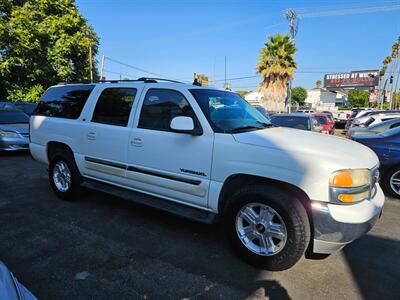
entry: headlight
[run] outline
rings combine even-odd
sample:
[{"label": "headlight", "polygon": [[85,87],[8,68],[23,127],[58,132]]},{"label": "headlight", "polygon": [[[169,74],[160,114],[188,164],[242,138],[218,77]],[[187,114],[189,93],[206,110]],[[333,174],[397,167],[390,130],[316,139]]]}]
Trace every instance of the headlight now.
[{"label": "headlight", "polygon": [[333,173],[330,178],[330,196],[332,202],[341,203],[352,203],[361,201],[367,199],[371,196],[372,181],[372,177],[370,169],[356,169],[352,170],[350,169],[348,170],[340,170]]},{"label": "headlight", "polygon": [[19,137],[19,134],[15,132],[7,131],[0,130],[0,137]]}]

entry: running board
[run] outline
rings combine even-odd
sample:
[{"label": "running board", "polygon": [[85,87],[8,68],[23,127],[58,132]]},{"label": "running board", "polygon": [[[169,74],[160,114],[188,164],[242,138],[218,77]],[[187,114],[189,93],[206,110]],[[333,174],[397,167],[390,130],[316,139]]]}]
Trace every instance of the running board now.
[{"label": "running board", "polygon": [[180,217],[194,221],[209,224],[213,224],[216,220],[218,215],[215,213],[206,211],[189,206],[181,204],[168,200],[138,192],[127,189],[110,184],[91,179],[85,178],[81,186],[85,188],[91,189],[109,194],[116,197],[131,201],[137,204],[155,208]]}]

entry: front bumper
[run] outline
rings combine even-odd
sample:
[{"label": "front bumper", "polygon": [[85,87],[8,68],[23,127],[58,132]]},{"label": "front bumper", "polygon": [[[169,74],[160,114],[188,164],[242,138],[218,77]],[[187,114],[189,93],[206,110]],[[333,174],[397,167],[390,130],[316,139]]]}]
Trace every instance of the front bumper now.
[{"label": "front bumper", "polygon": [[366,200],[356,204],[350,205],[344,205],[313,201],[312,205],[313,223],[314,230],[313,251],[315,253],[329,254],[339,250],[348,244],[370,231],[381,215],[384,201],[384,195],[378,184],[376,192],[372,200]]},{"label": "front bumper", "polygon": [[29,139],[28,137],[24,137],[20,136],[22,137],[4,137],[0,138],[0,150],[3,151],[12,151],[25,150],[29,149]]}]

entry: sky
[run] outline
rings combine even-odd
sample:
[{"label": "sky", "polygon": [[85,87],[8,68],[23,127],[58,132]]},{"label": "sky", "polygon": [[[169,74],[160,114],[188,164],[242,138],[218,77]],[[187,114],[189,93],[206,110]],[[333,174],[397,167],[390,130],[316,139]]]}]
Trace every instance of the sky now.
[{"label": "sky", "polygon": [[227,78],[233,90],[255,90],[260,81],[259,77],[241,78],[254,76],[260,49],[264,46],[269,35],[289,32],[289,24],[282,14],[287,8],[294,8],[300,15],[299,28],[296,38],[296,46],[298,50],[295,57],[299,69],[295,73],[293,86],[302,86],[308,89],[314,87],[317,79],[322,80],[325,73],[378,69],[382,66],[382,60],[391,53],[391,47],[400,34],[400,1],[352,0],[312,0],[295,1],[273,0],[141,0],[76,0],[79,10],[92,26],[100,37],[100,46],[97,60],[100,61],[101,53],[106,56],[104,68],[106,79],[118,79],[122,76],[134,79],[139,76],[160,77],[192,82],[194,73],[205,74],[216,81],[216,86],[221,87],[225,77],[225,56]]}]

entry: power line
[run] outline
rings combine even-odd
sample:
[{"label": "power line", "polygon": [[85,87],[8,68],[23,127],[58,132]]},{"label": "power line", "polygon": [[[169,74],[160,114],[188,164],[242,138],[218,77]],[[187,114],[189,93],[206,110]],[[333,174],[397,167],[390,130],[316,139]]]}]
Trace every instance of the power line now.
[{"label": "power line", "polygon": [[358,14],[362,14],[380,12],[384,12],[400,10],[400,4],[393,2],[391,4],[375,6],[362,6],[356,7],[330,8],[326,7],[322,8],[309,8],[297,9],[298,13],[301,18],[314,18],[321,17],[340,16]]},{"label": "power line", "polygon": [[130,74],[116,71],[112,71],[110,70],[104,69],[104,72],[107,73],[112,74],[121,75],[133,78],[138,78],[142,76]]},{"label": "power line", "polygon": [[128,64],[114,59],[106,56],[105,59],[106,59],[113,62],[127,67],[130,68],[146,73],[151,74],[156,76],[167,77],[169,76],[165,76],[165,75],[153,72],[137,67],[133,66]]}]

